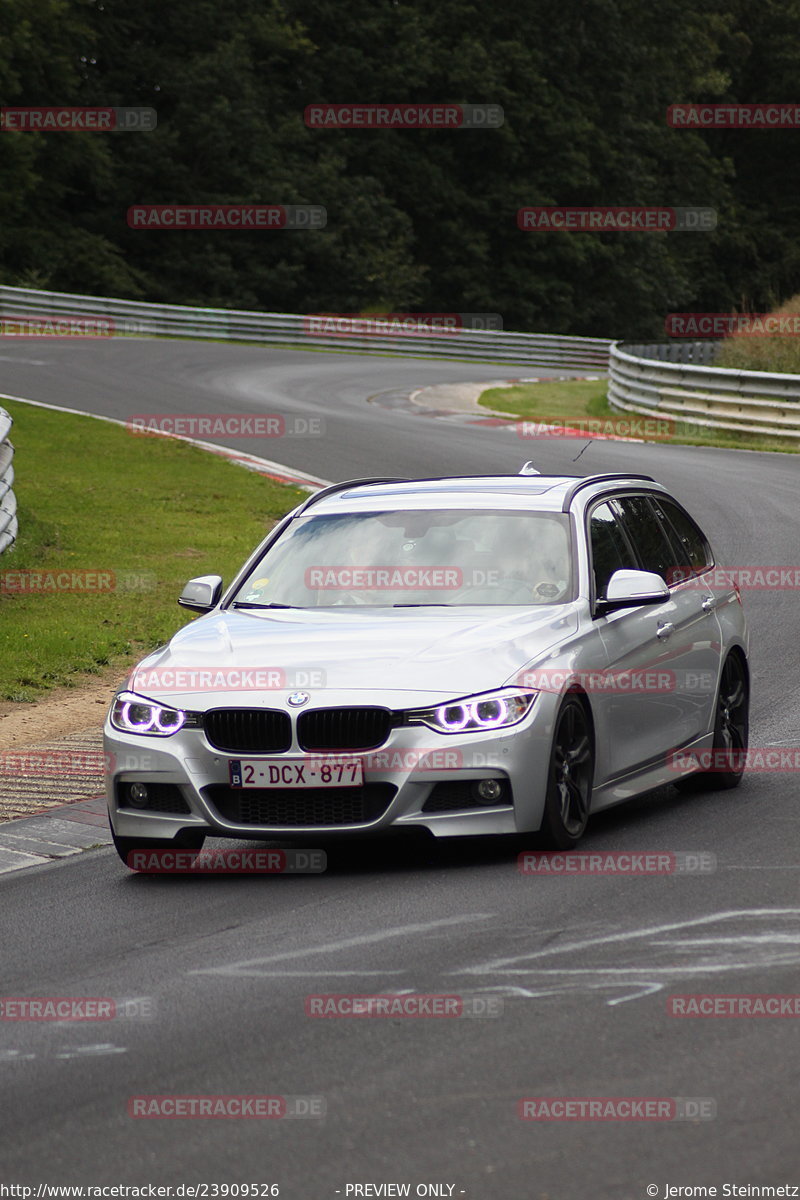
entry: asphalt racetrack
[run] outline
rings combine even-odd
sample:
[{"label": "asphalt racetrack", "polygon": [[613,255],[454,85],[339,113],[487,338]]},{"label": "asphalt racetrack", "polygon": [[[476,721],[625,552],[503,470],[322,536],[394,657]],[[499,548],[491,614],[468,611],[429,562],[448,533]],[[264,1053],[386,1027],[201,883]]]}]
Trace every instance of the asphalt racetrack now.
[{"label": "asphalt racetrack", "polygon": [[[800,882],[797,851],[798,776],[780,771],[751,774],[738,790],[691,797],[669,788],[595,818],[585,837],[584,850],[703,851],[717,856],[713,873],[646,877],[537,877],[516,872],[517,844],[500,841],[346,843],[330,847],[325,875],[190,878],[130,875],[107,849],[0,879],[0,992],[5,996],[92,996],[148,999],[127,1017],[98,1023],[2,1022],[0,1177],[20,1184],[278,1184],[283,1200],[394,1194],[352,1190],[354,1185],[409,1184],[409,1193],[497,1200],[635,1199],[678,1185],[799,1184],[797,1023],[791,1019],[678,1019],[667,1014],[669,994],[797,993],[800,961]],[[800,544],[800,459],[789,456],[596,440],[573,462],[583,441],[523,441],[506,428],[415,410],[403,397],[424,384],[544,374],[534,369],[173,341],[118,339],[89,344],[32,342],[3,346],[0,367],[2,393],[124,419],[139,413],[266,413],[325,420],[326,436],[220,441],[324,478],[512,472],[530,457],[543,472],[645,471],[673,489],[709,534],[720,562],[729,566],[794,565]],[[752,635],[752,746],[800,747],[800,606],[796,590],[762,590],[744,594]],[[453,1019],[314,1019],[304,1013],[310,993],[387,992],[457,993],[503,1000],[500,1016]],[[136,1120],[127,1115],[129,1096],[266,1094],[324,1098],[326,1116],[276,1120]],[[517,1115],[521,1097],[614,1097],[699,1098],[713,1103],[670,1121],[525,1121]],[[19,454],[16,470],[36,469]]]}]

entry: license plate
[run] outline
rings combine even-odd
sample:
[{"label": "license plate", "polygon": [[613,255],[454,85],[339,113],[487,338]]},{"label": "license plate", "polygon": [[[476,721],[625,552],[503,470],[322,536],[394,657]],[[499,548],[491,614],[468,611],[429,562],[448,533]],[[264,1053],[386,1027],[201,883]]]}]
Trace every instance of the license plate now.
[{"label": "license plate", "polygon": [[295,788],[354,787],[363,785],[363,765],[361,759],[348,758],[331,760],[284,760],[248,759],[228,761],[231,788]]}]

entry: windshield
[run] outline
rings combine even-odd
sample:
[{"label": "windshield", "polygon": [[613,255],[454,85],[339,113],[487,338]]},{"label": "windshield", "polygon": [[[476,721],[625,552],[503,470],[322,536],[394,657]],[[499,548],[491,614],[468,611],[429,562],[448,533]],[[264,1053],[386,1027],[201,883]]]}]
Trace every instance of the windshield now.
[{"label": "windshield", "polygon": [[245,606],[283,606],[309,608],[493,605],[543,605],[563,602],[573,597],[569,523],[565,515],[487,510],[416,510],[334,515],[311,515],[297,519],[268,551],[237,592],[233,603]]}]

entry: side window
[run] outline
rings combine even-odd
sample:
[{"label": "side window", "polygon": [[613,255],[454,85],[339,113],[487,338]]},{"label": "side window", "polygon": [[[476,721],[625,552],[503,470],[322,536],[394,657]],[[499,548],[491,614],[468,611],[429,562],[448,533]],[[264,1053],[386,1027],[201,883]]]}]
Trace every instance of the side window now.
[{"label": "side window", "polygon": [[596,597],[604,597],[610,576],[618,569],[636,569],[637,564],[631,552],[626,539],[613,512],[606,502],[594,508],[590,518],[590,545]]},{"label": "side window", "polygon": [[663,510],[672,529],[689,561],[693,573],[698,574],[714,566],[713,554],[709,544],[699,528],[686,512],[671,500],[660,497],[655,502],[657,509]]},{"label": "side window", "polygon": [[625,526],[640,557],[642,569],[658,574],[668,585],[672,585],[691,574],[688,555],[677,539],[671,538],[656,510],[647,497],[641,495],[618,498],[615,502],[621,510]]}]

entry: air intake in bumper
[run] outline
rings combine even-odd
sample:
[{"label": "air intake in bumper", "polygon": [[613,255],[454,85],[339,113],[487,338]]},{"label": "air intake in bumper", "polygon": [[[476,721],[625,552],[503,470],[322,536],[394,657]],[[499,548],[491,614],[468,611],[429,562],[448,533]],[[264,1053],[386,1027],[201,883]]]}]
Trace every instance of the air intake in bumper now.
[{"label": "air intake in bumper", "polygon": [[387,809],[397,791],[395,785],[387,783],[371,783],[359,788],[259,789],[235,789],[222,785],[211,785],[202,792],[222,818],[235,824],[276,828],[329,827],[368,824],[379,819]]}]

